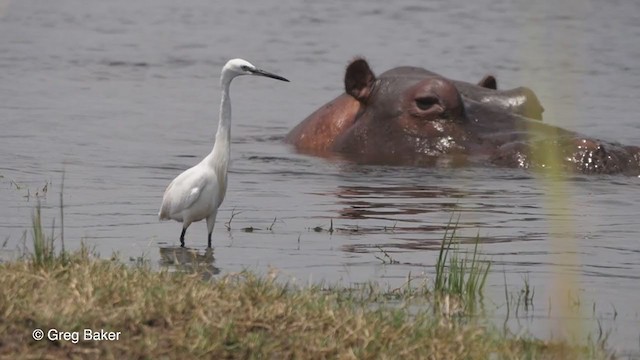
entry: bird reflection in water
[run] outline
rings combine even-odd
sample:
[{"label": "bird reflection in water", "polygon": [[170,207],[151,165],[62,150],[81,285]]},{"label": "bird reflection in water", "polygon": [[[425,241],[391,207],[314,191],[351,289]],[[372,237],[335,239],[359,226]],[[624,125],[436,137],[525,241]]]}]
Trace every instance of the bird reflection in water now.
[{"label": "bird reflection in water", "polygon": [[168,269],[171,271],[177,271],[187,273],[196,273],[200,274],[204,280],[208,280],[221,271],[214,264],[215,261],[213,248],[208,248],[203,251],[195,249],[176,247],[160,247],[160,266]]}]

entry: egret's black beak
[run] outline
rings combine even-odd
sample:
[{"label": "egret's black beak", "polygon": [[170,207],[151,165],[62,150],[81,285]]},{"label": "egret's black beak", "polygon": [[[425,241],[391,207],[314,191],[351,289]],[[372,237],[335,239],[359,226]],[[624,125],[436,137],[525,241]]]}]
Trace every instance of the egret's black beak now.
[{"label": "egret's black beak", "polygon": [[259,69],[254,69],[256,70],[250,70],[254,75],[258,75],[267,77],[283,81],[289,82],[289,80],[285,78],[275,74]]}]

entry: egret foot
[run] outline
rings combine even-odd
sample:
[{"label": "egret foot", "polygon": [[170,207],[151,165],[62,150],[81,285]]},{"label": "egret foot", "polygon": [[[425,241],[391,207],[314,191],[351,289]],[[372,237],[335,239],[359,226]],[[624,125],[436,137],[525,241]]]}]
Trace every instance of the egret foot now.
[{"label": "egret foot", "polygon": [[184,248],[185,246],[184,237],[186,232],[186,228],[183,228],[181,233],[180,238],[181,247]]}]

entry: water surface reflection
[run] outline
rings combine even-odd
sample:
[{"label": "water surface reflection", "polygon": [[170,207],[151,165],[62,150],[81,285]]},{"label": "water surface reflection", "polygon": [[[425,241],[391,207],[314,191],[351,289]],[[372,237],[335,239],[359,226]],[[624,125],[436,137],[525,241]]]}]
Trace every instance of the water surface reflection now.
[{"label": "water surface reflection", "polygon": [[214,265],[215,261],[213,248],[208,248],[202,252],[202,250],[179,247],[167,247],[159,246],[160,257],[159,264],[162,268],[166,268],[172,271],[178,271],[188,273],[200,273],[203,279],[210,279],[221,271]]}]

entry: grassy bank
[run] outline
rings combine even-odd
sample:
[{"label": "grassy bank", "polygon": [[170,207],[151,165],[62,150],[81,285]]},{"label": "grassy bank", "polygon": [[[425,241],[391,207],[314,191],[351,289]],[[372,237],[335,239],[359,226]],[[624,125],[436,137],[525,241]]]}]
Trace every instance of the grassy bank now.
[{"label": "grassy bank", "polygon": [[[590,343],[580,347],[515,337],[480,322],[463,321],[431,311],[410,312],[404,306],[389,306],[379,302],[374,306],[363,297],[345,295],[344,289],[299,288],[282,284],[272,279],[245,273],[225,276],[212,281],[204,281],[199,274],[184,274],[154,271],[145,267],[131,267],[114,260],[99,260],[83,251],[41,262],[37,258],[0,264],[0,355],[4,358],[192,358],[196,357],[217,358],[456,358],[474,359],[499,358],[548,358],[565,359],[604,358],[604,354]],[[122,332],[116,341],[83,341],[83,329]],[[46,340],[48,329],[81,333],[79,342]],[[39,341],[32,340],[32,331],[37,328],[44,330],[46,339]],[[416,297],[416,292],[406,292],[406,297]]]},{"label": "grassy bank", "polygon": [[[609,355],[596,343],[573,344],[544,341],[512,335],[491,325],[480,316],[469,316],[481,297],[490,262],[478,257],[477,246],[471,254],[464,254],[454,242],[454,232],[443,239],[433,284],[409,285],[393,290],[382,290],[371,284],[357,288],[287,285],[269,276],[260,276],[247,272],[227,275],[208,280],[197,269],[190,273],[153,270],[143,263],[131,267],[115,259],[99,259],[84,248],[74,253],[55,252],[52,234],[47,236],[41,225],[40,210],[35,209],[32,226],[32,250],[26,251],[21,259],[0,264],[0,358],[12,359],[25,358],[242,358],[413,359],[539,359],[602,359]],[[44,338],[37,342],[32,335],[35,329],[42,329]]]}]

